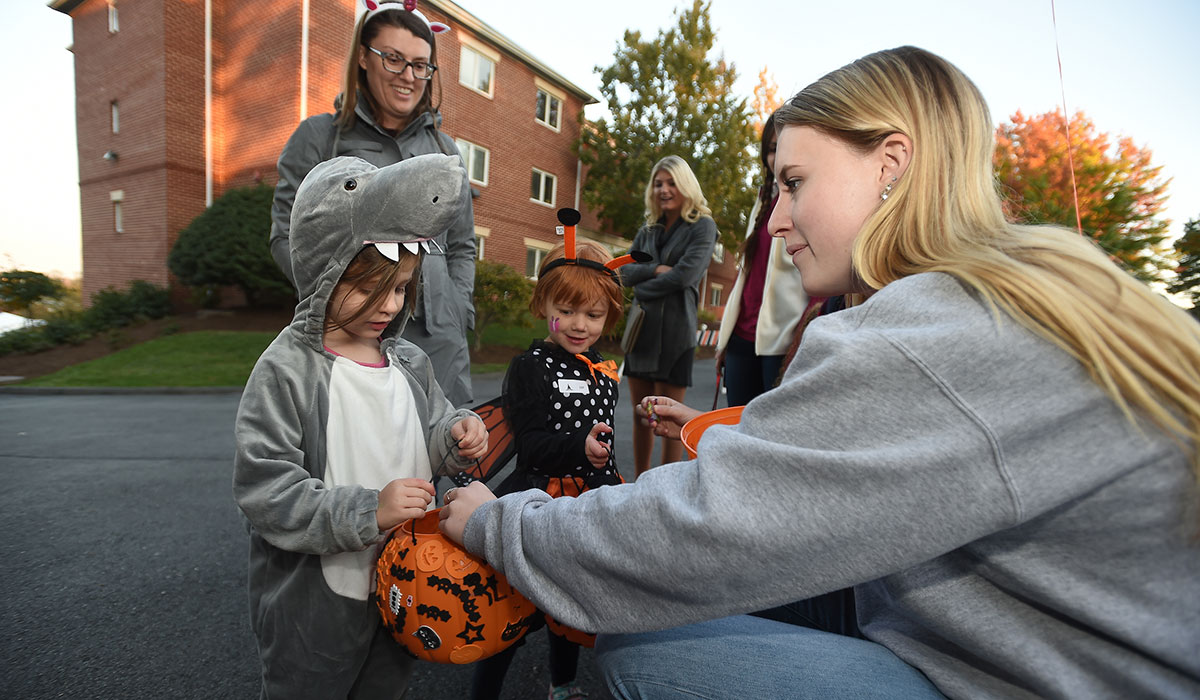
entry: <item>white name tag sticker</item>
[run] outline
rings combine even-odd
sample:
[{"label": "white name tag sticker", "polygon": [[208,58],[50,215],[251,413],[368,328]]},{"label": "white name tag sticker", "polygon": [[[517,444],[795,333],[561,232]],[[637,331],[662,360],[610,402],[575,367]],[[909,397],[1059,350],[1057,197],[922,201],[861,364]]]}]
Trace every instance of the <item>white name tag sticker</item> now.
[{"label": "white name tag sticker", "polygon": [[586,380],[570,379],[559,379],[557,382],[557,387],[562,394],[568,396],[572,394],[588,394],[588,384]]}]

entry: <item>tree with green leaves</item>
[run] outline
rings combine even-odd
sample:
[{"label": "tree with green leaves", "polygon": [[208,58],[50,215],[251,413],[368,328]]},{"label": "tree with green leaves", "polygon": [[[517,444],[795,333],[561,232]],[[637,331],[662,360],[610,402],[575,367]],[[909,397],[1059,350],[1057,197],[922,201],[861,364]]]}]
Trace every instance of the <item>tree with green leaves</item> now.
[{"label": "tree with green leaves", "polygon": [[23,312],[23,316],[30,317],[32,306],[40,300],[57,298],[63,291],[62,286],[55,280],[39,272],[23,270],[0,271],[0,310],[12,312]]},{"label": "tree with green leaves", "polygon": [[473,350],[480,350],[485,329],[495,324],[522,325],[528,322],[533,283],[511,267],[505,264],[484,260],[477,260],[474,292],[475,322],[473,332]]},{"label": "tree with green leaves", "polygon": [[1185,223],[1183,236],[1175,242],[1175,250],[1178,256],[1178,264],[1175,270],[1175,280],[1167,286],[1170,293],[1183,295],[1191,299],[1192,305],[1191,314],[1200,320],[1200,219],[1192,219]]},{"label": "tree with green leaves", "polygon": [[601,91],[610,115],[608,119],[585,123],[576,151],[588,170],[582,197],[614,231],[631,238],[644,221],[644,187],[651,177],[653,164],[666,155],[679,155],[689,162],[700,183],[727,249],[734,250],[741,239],[755,195],[750,179],[756,171],[755,136],[746,99],[734,96],[735,67],[721,56],[710,57],[716,37],[710,18],[710,3],[694,0],[691,6],[677,11],[675,24],[652,40],[643,40],[640,32],[626,31],[614,54],[614,64],[601,70]]},{"label": "tree with green leaves", "polygon": [[[1008,196],[1008,214],[1015,220],[1032,223],[1052,223],[1075,229],[1080,225],[1084,234],[1092,236],[1107,253],[1138,277],[1148,281],[1160,279],[1163,272],[1174,266],[1163,248],[1170,222],[1158,217],[1165,205],[1169,180],[1160,179],[1161,166],[1151,165],[1151,151],[1136,146],[1129,137],[1114,140],[1106,133],[1098,132],[1092,121],[1079,111],[1071,119],[1069,152],[1063,114],[1058,111],[1027,117],[1019,111],[997,129],[994,160],[997,176]],[[1076,196],[1079,204],[1078,221],[1075,208]],[[1075,184],[1072,188],[1072,163]]]},{"label": "tree with green leaves", "polygon": [[272,258],[266,242],[271,225],[270,215],[274,189],[264,184],[259,185],[231,189],[215,200],[211,206],[193,220],[180,234],[168,257],[168,267],[185,285],[196,287],[236,286],[242,290],[249,305],[256,306],[266,301],[291,300],[294,295],[291,286]]}]

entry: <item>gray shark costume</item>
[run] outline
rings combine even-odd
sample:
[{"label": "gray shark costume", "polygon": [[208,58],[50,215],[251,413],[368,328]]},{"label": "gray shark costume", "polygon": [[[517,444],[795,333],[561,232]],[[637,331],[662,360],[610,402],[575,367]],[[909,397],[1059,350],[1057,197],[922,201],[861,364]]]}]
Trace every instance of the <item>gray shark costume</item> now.
[{"label": "gray shark costume", "polygon": [[240,403],[235,428],[237,444],[233,491],[250,533],[249,588],[251,623],[257,638],[263,676],[262,698],[381,698],[402,696],[412,661],[382,630],[372,597],[374,560],[383,537],[375,520],[380,488],[394,478],[427,478],[445,465],[457,471],[469,463],[458,456],[449,428],[472,412],[454,409],[437,382],[428,356],[400,336],[409,311],[402,311],[380,338],[385,367],[367,367],[326,351],[323,344],[326,308],[336,285],[351,260],[369,243],[413,250],[444,229],[462,208],[464,172],[457,157],[437,154],[408,159],[382,169],[348,156],[318,164],[301,183],[292,214],[291,247],[293,269],[301,297],[292,322],[266,349],[253,370]]}]

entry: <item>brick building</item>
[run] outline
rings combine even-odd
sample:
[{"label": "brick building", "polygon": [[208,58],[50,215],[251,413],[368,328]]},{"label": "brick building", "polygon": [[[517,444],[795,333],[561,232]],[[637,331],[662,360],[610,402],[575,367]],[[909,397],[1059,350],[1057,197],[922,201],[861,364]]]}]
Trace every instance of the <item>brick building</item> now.
[{"label": "brick building", "polygon": [[[180,230],[225,190],[262,180],[273,184],[278,153],[298,122],[310,115],[333,110],[359,0],[53,0],[49,6],[73,18],[81,202],[84,299],[107,286],[123,287],[136,278],[168,286],[166,257]],[[443,130],[459,142],[475,192],[475,224],[481,255],[530,274],[554,243],[555,210],[563,205],[584,209],[579,233],[621,252],[629,242],[602,229],[593,215],[581,206],[581,165],[570,149],[579,136],[578,113],[596,99],[477,18],[448,0],[423,0],[422,12],[453,29],[437,38]],[[732,261],[714,262],[702,291],[702,306],[723,306],[734,272]]]}]

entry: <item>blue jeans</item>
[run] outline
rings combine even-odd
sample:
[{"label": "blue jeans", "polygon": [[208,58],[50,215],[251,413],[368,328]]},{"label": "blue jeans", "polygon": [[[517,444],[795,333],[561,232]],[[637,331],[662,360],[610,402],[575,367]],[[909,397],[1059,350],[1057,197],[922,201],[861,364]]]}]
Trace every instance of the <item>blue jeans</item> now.
[{"label": "blue jeans", "polygon": [[884,646],[869,641],[751,616],[735,616],[651,633],[598,636],[595,650],[610,692],[620,700],[678,698],[716,700],[886,699],[945,700],[943,696],[922,673],[900,659]]},{"label": "blue jeans", "polygon": [[735,334],[730,337],[725,349],[724,370],[724,382],[727,392],[727,406],[743,406],[759,395],[774,387],[783,363],[784,355],[760,356],[756,355],[754,342],[745,340]]}]

